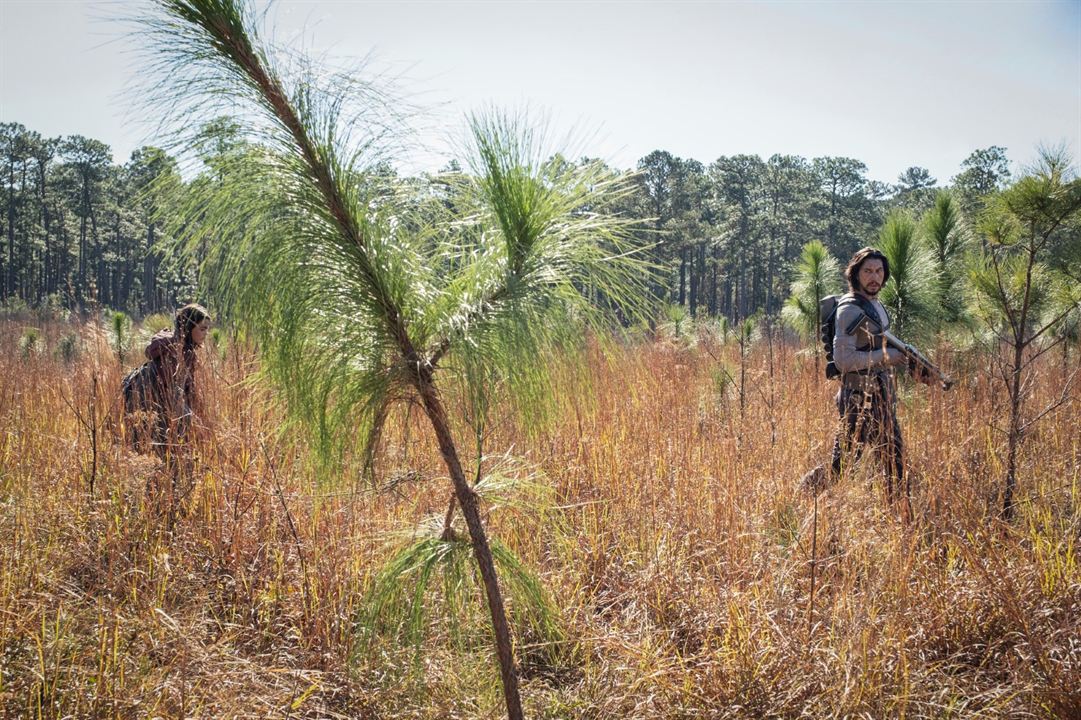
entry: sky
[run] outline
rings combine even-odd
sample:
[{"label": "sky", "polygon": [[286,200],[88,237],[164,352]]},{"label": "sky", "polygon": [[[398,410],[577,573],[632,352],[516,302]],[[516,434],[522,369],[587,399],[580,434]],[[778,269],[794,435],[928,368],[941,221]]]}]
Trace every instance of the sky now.
[{"label": "sky", "polygon": [[[1081,2],[916,2],[575,2],[551,0],[536,2],[361,2],[346,0],[277,0],[266,13],[275,42],[340,63],[367,57],[369,69],[395,78],[399,92],[423,109],[425,150],[403,160],[405,171],[438,170],[454,153],[445,139],[460,134],[466,113],[493,105],[545,117],[554,135],[576,137],[569,154],[598,157],[625,169],[656,148],[707,163],[730,154],[844,155],[864,161],[870,178],[891,183],[909,166],[924,167],[945,184],[973,150],[1000,144],[1017,165],[1032,162],[1039,146],[1065,145],[1077,159],[1081,154]],[[130,48],[139,41],[111,18],[131,12],[132,3],[67,0],[0,0],[0,121],[20,123],[47,136],[80,134],[107,142],[119,163],[141,144],[156,144],[151,123],[124,92],[142,71]]]}]

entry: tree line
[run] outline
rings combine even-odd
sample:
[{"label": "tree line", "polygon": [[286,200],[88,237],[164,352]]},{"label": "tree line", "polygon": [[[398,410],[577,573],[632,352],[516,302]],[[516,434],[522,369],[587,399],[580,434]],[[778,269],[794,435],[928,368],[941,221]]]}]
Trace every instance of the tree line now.
[{"label": "tree line", "polygon": [[175,160],[159,148],[145,147],[136,150],[126,164],[115,164],[108,144],[79,135],[48,138],[17,123],[4,123],[0,125],[2,149],[2,201],[0,265],[0,285],[6,305],[81,307],[91,302],[141,313],[173,305],[179,297],[192,292],[192,277],[162,252],[159,214],[163,187],[182,184]]},{"label": "tree line", "polygon": [[[874,242],[885,219],[894,209],[921,215],[933,205],[938,187],[936,179],[923,167],[909,167],[893,186],[868,178],[865,163],[848,157],[808,158],[776,154],[765,160],[756,155],[723,156],[707,166],[657,150],[638,161],[638,191],[628,212],[651,219],[656,233],[655,259],[664,270],[664,285],[655,289],[659,297],[686,308],[690,313],[741,319],[760,311],[772,316],[780,310],[792,281],[794,265],[806,243],[817,239],[836,257],[849,257],[856,249]],[[996,146],[972,152],[950,184],[961,206],[974,213],[985,198],[1008,183],[1010,172],[1004,148]]]},{"label": "tree line", "polygon": [[[962,216],[974,216],[986,197],[1009,182],[1010,170],[1004,147],[994,146],[972,152],[945,189],[925,168],[909,167],[893,186],[868,178],[865,164],[854,158],[738,155],[720,157],[708,165],[658,150],[638,160],[631,192],[618,199],[613,210],[626,217],[643,219],[638,238],[660,270],[651,289],[658,300],[682,306],[691,314],[743,319],[757,312],[778,314],[786,298],[800,253],[808,241],[819,240],[831,254],[842,258],[878,238],[880,228],[893,210],[920,216],[934,206],[936,193],[949,188]],[[171,208],[197,183],[213,181],[223,162],[242,142],[234,128],[221,121],[208,124],[200,135],[204,170],[192,179],[183,179],[175,159],[157,147],[141,147],[124,164],[113,164],[111,150],[104,142],[77,135],[49,139],[17,123],[0,124],[1,151],[0,285],[4,302],[74,308],[93,302],[139,314],[167,308],[194,298],[196,275],[168,251],[170,239],[161,235]]]}]

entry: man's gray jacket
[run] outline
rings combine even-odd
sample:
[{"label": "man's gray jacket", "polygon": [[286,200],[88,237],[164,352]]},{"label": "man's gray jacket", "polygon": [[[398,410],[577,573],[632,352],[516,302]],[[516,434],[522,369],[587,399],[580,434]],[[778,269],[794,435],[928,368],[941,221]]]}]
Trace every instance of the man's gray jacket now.
[{"label": "man's gray jacket", "polygon": [[[867,328],[869,323],[873,328],[874,322],[866,323],[857,328],[852,335],[845,331],[865,313],[858,302],[844,302],[852,297],[851,293],[842,298],[835,320],[835,332],[833,352],[833,361],[842,373],[887,370],[889,366],[880,336],[876,339]],[[869,301],[875,308],[883,324],[880,330],[887,330],[891,323],[885,309],[878,300]]]}]

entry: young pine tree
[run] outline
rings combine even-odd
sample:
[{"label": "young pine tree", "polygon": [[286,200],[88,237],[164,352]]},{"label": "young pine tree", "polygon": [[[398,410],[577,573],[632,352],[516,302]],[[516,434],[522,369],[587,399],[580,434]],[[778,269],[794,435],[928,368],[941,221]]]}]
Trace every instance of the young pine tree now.
[{"label": "young pine tree", "polygon": [[795,277],[791,286],[791,294],[782,307],[782,317],[805,338],[814,338],[814,351],[816,375],[820,375],[821,342],[817,342],[822,321],[819,302],[823,297],[839,292],[841,285],[841,273],[839,264],[820,241],[811,241],[804,246],[799,260],[795,266]]},{"label": "young pine tree", "polygon": [[390,405],[412,401],[424,410],[446,466],[454,499],[465,522],[490,615],[509,718],[523,717],[511,635],[478,493],[467,477],[443,391],[451,380],[463,382],[474,405],[502,386],[523,402],[538,401],[545,391],[545,360],[556,347],[582,339],[584,327],[603,325],[608,318],[586,301],[593,294],[635,319],[651,273],[627,245],[628,222],[594,212],[630,190],[624,179],[595,164],[548,163],[543,138],[520,120],[495,113],[470,120],[472,173],[428,186],[405,182],[386,170],[398,108],[368,85],[341,74],[323,78],[302,59],[284,63],[261,38],[251,9],[243,0],[159,0],[157,14],[142,26],[159,79],[158,107],[174,108],[187,128],[229,109],[247,144],[221,162],[214,182],[195,183],[174,230],[206,258],[203,274],[221,310],[260,341],[265,371],[277,384],[295,415],[316,430],[325,453],[355,437],[375,437]]},{"label": "young pine tree", "polygon": [[918,226],[906,211],[896,210],[888,215],[880,231],[879,247],[889,261],[890,278],[881,292],[881,301],[890,313],[894,332],[912,337],[925,334],[935,322],[937,311],[934,292],[935,286],[935,268],[927,252],[918,240]]},{"label": "young pine tree", "polygon": [[1006,428],[1007,450],[1001,512],[1006,519],[1012,517],[1017,483],[1018,455],[1023,438],[1031,426],[1064,402],[1077,373],[1070,375],[1059,399],[1035,413],[1026,408],[1033,362],[1066,337],[1054,334],[1081,304],[1076,281],[1049,264],[1059,246],[1076,247],[1081,241],[1077,219],[1081,209],[1081,181],[1072,174],[1068,159],[1063,153],[1045,152],[1034,170],[991,199],[979,225],[988,247],[982,261],[970,270],[970,281],[975,292],[976,311],[1006,351],[998,363],[999,377],[1008,395]]},{"label": "young pine tree", "polygon": [[965,273],[964,257],[967,247],[966,237],[958,203],[948,191],[942,190],[936,194],[933,207],[924,214],[921,224],[922,236],[925,246],[929,249],[935,269],[933,294],[938,316],[934,324],[938,330],[959,320],[964,306],[961,283]]}]

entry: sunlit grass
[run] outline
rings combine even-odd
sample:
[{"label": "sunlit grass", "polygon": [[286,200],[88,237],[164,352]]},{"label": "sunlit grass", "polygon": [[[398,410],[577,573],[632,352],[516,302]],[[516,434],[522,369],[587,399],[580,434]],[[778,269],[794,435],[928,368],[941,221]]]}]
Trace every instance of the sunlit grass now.
[{"label": "sunlit grass", "polygon": [[[996,399],[978,358],[949,361],[962,382],[949,394],[905,387],[901,413],[914,485],[914,521],[906,526],[886,504],[875,468],[863,465],[819,500],[814,614],[809,613],[812,504],[795,486],[804,470],[825,459],[834,423],[829,387],[814,376],[812,358],[776,341],[771,377],[765,340],[750,348],[742,428],[737,384],[716,381],[722,363],[739,378],[739,349],[705,337],[696,344],[676,339],[630,343],[611,360],[559,368],[555,420],[525,432],[511,413],[492,412],[480,476],[489,476],[488,523],[552,601],[554,636],[532,629],[510,596],[529,717],[1069,717],[1078,712],[1081,681],[1079,533],[1081,529],[1081,422],[1075,405],[1039,424],[1026,444],[1017,518],[1010,526],[997,521],[1001,439],[988,424]],[[127,450],[117,421],[121,368],[105,331],[39,323],[41,351],[23,353],[23,325],[6,322],[0,334],[0,706],[10,717],[499,717],[503,712],[482,595],[471,582],[468,551],[439,582],[386,585],[424,596],[425,615],[384,616],[384,625],[416,623],[417,631],[361,643],[370,598],[405,544],[392,542],[405,528],[415,543],[455,543],[439,537],[449,498],[438,453],[415,411],[392,414],[381,442],[381,483],[366,482],[360,440],[332,485],[317,482],[301,434],[281,433],[282,416],[265,389],[248,383],[257,359],[238,342],[204,354],[202,385],[210,409],[209,430],[193,448],[192,474],[175,482],[160,461]],[[1068,368],[1051,352],[1040,364],[1035,397],[1054,399]],[[460,581],[461,594],[447,595],[446,579]],[[429,516],[441,527],[422,535]],[[546,651],[562,643],[556,662]]]}]

